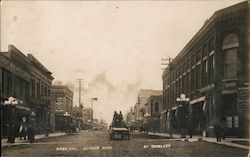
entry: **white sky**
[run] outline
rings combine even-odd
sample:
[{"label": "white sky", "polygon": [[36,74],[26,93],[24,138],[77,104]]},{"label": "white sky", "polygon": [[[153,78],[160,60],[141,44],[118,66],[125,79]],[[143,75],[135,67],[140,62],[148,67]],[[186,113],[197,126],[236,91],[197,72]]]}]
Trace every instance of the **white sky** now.
[{"label": "white sky", "polygon": [[136,96],[139,89],[162,89],[162,81],[161,58],[175,57],[202,26],[205,21],[216,11],[239,2],[239,0],[232,0],[210,1],[205,1],[51,1],[21,1],[7,1],[1,2],[1,51],[7,51],[8,45],[12,44],[25,54],[32,53],[46,68],[52,72],[55,79],[53,83],[60,83],[69,85],[74,91],[74,104],[78,105],[78,85],[76,79],[81,78],[85,80],[84,85],[84,90],[82,97],[85,107],[90,106],[90,97],[97,97],[99,100],[94,102],[95,115],[98,119],[100,116],[110,122],[114,110],[126,112],[136,101]]}]

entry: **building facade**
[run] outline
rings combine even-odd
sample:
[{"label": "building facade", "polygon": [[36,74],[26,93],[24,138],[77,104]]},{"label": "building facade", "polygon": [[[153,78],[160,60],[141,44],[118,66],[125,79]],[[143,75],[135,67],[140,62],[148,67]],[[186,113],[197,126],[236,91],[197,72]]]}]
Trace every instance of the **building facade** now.
[{"label": "building facade", "polygon": [[134,119],[135,117],[134,121],[133,119],[134,123],[136,129],[140,129],[143,124],[143,120],[145,119],[144,116],[146,112],[146,105],[148,102],[148,98],[149,100],[150,96],[157,95],[161,95],[162,93],[162,91],[160,90],[144,89],[140,89],[142,90],[139,90],[137,98],[137,101],[134,107]]},{"label": "building facade", "polygon": [[160,95],[156,95],[150,96],[146,105],[146,113],[144,114],[144,118],[148,124],[149,125],[149,129],[150,131],[159,132],[160,130],[160,121],[161,113],[163,109],[162,98],[162,92]]},{"label": "building facade", "polygon": [[51,101],[52,107],[52,111],[54,119],[52,121],[51,125],[53,129],[57,131],[60,130],[64,129],[65,121],[70,121],[70,120],[72,117],[73,99],[73,93],[67,86],[59,85],[53,85],[51,89],[51,95],[53,98]]},{"label": "building facade", "polygon": [[[244,2],[215,12],[210,19],[209,18],[198,32],[170,64],[164,71],[162,76],[163,82],[163,102],[165,119],[177,114],[179,104],[176,100],[181,94],[185,94],[186,97],[190,99],[189,103],[185,103],[188,107],[189,116],[193,122],[195,131],[199,132],[203,129],[209,133],[213,128],[213,124],[217,121],[225,121],[228,135],[248,136],[248,120],[247,116],[249,108],[248,97],[249,85],[249,52],[250,38],[249,34],[250,30],[250,10],[248,2]],[[174,126],[165,121],[169,126]]]},{"label": "building facade", "polygon": [[43,132],[43,130],[49,126],[52,120],[52,107],[48,98],[50,97],[51,92],[51,88],[52,82],[54,78],[50,75],[53,74],[43,66],[32,54],[28,54],[27,57],[31,65],[30,70],[31,79],[30,82],[30,91],[31,93],[29,99],[29,104],[34,110],[36,114],[37,119],[36,123],[37,125],[37,129],[39,132]]},{"label": "building facade", "polygon": [[[30,54],[26,56],[19,50],[15,47],[13,45],[9,45],[8,52],[0,52],[0,83],[1,105],[2,113],[1,111],[2,123],[1,127],[3,131],[3,135],[6,135],[6,126],[10,124],[18,125],[21,121],[23,116],[24,117],[28,118],[30,112],[34,112],[36,116],[36,129],[38,133],[44,131],[44,129],[49,122],[49,114],[48,116],[50,106],[49,102],[45,102],[41,96],[44,95],[49,95],[51,85],[53,78],[50,73],[35,57]],[[4,104],[4,101],[11,97],[12,97],[18,100],[18,104],[15,106],[9,106]],[[35,84],[33,80],[40,82]]]}]

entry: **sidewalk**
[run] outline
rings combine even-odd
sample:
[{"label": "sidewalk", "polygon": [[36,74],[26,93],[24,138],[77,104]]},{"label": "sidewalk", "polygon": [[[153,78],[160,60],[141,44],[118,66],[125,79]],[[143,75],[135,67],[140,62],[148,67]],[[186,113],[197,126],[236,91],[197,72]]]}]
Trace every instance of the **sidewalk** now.
[{"label": "sidewalk", "polygon": [[[17,138],[15,139],[15,143],[7,143],[7,138],[2,138],[1,141],[1,147],[10,146],[14,146],[24,144],[29,144],[31,143],[27,140],[19,140],[19,138]],[[58,132],[56,133],[50,133],[48,137],[47,137],[43,134],[35,135],[35,142],[34,142],[35,144],[36,140],[41,139],[43,139],[53,137],[57,137],[62,136],[67,134],[59,132]]]},{"label": "sidewalk", "polygon": [[[249,139],[245,138],[233,138],[231,137],[221,141],[222,142],[217,142],[216,138],[214,137],[209,137],[195,136],[195,135],[190,138],[188,137],[190,136],[186,136],[186,138],[179,138],[182,137],[178,134],[172,134],[173,139],[174,138],[178,138],[183,141],[193,142],[200,141],[204,141],[219,144],[234,147],[244,149],[250,150],[250,146],[245,145],[236,143],[236,142],[243,143],[248,143],[250,142]],[[170,134],[168,133],[151,133],[150,131],[149,135],[152,135],[166,137],[170,138]]]}]

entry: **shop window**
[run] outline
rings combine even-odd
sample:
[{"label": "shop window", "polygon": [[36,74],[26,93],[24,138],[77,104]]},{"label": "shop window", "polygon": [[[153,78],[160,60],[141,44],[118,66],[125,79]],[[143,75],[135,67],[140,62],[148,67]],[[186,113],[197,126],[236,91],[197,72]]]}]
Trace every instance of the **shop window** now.
[{"label": "shop window", "polygon": [[239,120],[238,116],[234,116],[234,127],[237,128],[239,127]]},{"label": "shop window", "polygon": [[227,126],[228,128],[232,128],[232,117],[227,117]]}]

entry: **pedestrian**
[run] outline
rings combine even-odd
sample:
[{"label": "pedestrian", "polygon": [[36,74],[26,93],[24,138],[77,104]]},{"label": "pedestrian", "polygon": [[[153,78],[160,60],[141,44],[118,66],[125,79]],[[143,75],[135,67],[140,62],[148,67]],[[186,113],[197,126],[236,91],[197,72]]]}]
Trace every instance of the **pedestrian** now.
[{"label": "pedestrian", "polygon": [[201,133],[203,137],[206,137],[206,117],[204,112],[201,113],[200,125]]},{"label": "pedestrian", "polygon": [[194,129],[194,121],[192,112],[191,112],[188,117],[188,127],[187,125],[189,137],[192,138],[193,133]]},{"label": "pedestrian", "polygon": [[221,129],[222,127],[222,139],[225,140],[226,136],[227,128],[226,124],[226,120],[224,117],[222,120],[221,126],[222,124]]},{"label": "pedestrian", "polygon": [[50,129],[48,125],[45,127],[45,137],[48,137],[49,135]]},{"label": "pedestrian", "polygon": [[30,141],[30,143],[34,143],[35,139],[35,131],[34,124],[30,123],[28,125],[28,137]]},{"label": "pedestrian", "polygon": [[26,117],[22,117],[22,121],[19,127],[19,131],[18,129],[19,133],[20,139],[21,141],[23,137],[25,141],[26,140],[27,132]]},{"label": "pedestrian", "polygon": [[118,120],[119,122],[118,115],[118,114],[115,110],[114,112],[113,118],[113,122],[112,122],[114,127],[117,127],[118,125]]},{"label": "pedestrian", "polygon": [[221,134],[222,130],[220,121],[217,119],[214,124],[214,131],[216,138],[217,142],[220,142],[221,140]]},{"label": "pedestrian", "polygon": [[7,143],[14,143],[15,141],[15,134],[16,130],[15,132],[15,127],[14,123],[8,123],[7,125],[8,135],[7,133],[8,138]]},{"label": "pedestrian", "polygon": [[121,127],[123,119],[123,116],[121,110],[118,116],[119,127]]}]

